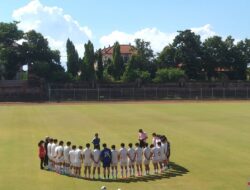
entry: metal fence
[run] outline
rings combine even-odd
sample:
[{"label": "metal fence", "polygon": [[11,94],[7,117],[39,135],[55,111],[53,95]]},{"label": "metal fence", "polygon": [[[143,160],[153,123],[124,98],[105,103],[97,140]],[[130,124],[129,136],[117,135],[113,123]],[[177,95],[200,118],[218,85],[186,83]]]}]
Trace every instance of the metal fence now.
[{"label": "metal fence", "polygon": [[175,100],[182,99],[186,100],[191,99],[189,100],[222,99],[250,99],[250,88],[98,88],[94,89],[48,89],[48,97],[49,101],[100,101],[111,100],[109,101],[116,100]]}]

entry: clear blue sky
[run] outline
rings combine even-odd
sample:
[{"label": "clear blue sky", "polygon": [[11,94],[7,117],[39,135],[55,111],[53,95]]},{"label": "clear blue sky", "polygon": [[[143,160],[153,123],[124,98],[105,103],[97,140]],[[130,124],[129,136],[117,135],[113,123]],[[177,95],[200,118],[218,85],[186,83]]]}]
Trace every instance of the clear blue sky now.
[{"label": "clear blue sky", "polygon": [[[160,30],[166,32],[170,32],[196,26],[202,26],[205,24],[211,24],[216,32],[222,35],[232,35],[236,38],[241,38],[250,37],[250,0],[210,0],[206,1],[198,0],[121,0],[45,0],[40,0],[43,4],[51,6],[57,6],[63,8],[65,12],[81,23],[90,27],[98,35],[106,34],[116,29],[127,32],[133,32],[140,29],[148,27],[156,27]],[[29,2],[29,0],[1,0],[0,13],[0,21],[12,21],[11,17],[13,10],[23,6]]]}]

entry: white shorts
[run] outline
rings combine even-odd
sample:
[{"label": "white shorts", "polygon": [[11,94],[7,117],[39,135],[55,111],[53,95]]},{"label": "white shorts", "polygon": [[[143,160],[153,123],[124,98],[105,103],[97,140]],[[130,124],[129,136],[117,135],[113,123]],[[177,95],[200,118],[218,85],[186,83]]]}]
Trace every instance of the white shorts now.
[{"label": "white shorts", "polygon": [[84,166],[87,167],[91,167],[92,163],[90,162],[84,162]]},{"label": "white shorts", "polygon": [[133,161],[129,160],[128,162],[128,166],[134,166],[135,165],[135,161]]},{"label": "white shorts", "polygon": [[141,165],[142,164],[142,160],[136,160],[136,164],[139,165]]},{"label": "white shorts", "polygon": [[70,164],[70,161],[68,159],[64,159],[64,163],[66,164]]},{"label": "white shorts", "polygon": [[124,167],[127,166],[127,161],[120,161],[120,166]]},{"label": "white shorts", "polygon": [[75,164],[75,167],[81,168],[81,162],[75,162],[74,166]]},{"label": "white shorts", "polygon": [[146,159],[144,159],[144,163],[145,165],[149,165],[150,164],[150,160]]},{"label": "white shorts", "polygon": [[112,164],[111,162],[111,167],[116,167],[118,164],[118,162],[113,162]]},{"label": "white shorts", "polygon": [[159,159],[152,159],[152,163],[155,164],[159,163]]},{"label": "white shorts", "polygon": [[[100,167],[101,165],[101,163],[99,162],[97,163],[93,162],[93,167]],[[91,165],[90,164],[90,166],[91,166]]]},{"label": "white shorts", "polygon": [[62,157],[60,158],[56,158],[56,163],[63,163],[64,162],[64,158]]}]

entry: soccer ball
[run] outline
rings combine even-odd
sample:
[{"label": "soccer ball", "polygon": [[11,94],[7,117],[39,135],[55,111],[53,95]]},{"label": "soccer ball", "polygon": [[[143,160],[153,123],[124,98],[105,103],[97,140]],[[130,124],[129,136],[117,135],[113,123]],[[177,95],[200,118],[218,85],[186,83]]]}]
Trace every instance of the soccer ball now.
[{"label": "soccer ball", "polygon": [[107,190],[107,189],[104,185],[103,187],[102,185],[101,190]]}]

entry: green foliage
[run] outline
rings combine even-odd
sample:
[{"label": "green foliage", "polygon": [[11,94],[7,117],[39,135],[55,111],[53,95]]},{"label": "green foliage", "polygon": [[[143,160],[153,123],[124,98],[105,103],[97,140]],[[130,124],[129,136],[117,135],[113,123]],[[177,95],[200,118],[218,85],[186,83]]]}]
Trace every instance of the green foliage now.
[{"label": "green foliage", "polygon": [[98,81],[103,81],[103,77],[104,79],[103,75],[104,69],[102,55],[102,51],[103,50],[99,49],[96,54],[97,65],[97,69],[96,73]]},{"label": "green foliage", "polygon": [[117,41],[114,45],[113,52],[113,73],[112,73],[114,78],[116,79],[114,80],[120,80],[121,77],[124,71],[124,65],[123,60],[121,56],[120,49],[120,45]]},{"label": "green foliage", "polygon": [[180,78],[185,77],[185,72],[183,70],[175,68],[163,68],[165,69],[161,69],[157,70],[155,80],[154,78],[154,82],[159,83],[169,82],[178,81]]},{"label": "green foliage", "polygon": [[67,49],[67,68],[68,73],[72,74],[73,77],[76,77],[78,73],[79,69],[79,58],[77,50],[76,50],[74,45],[72,41],[71,42],[69,38],[67,41],[66,47]]},{"label": "green foliage", "polygon": [[81,70],[81,76],[82,80],[89,81],[89,82],[94,81],[96,77],[95,78],[95,73],[94,64],[95,60],[94,47],[91,41],[88,41],[88,43],[84,45],[85,49],[84,55],[83,62]]}]

